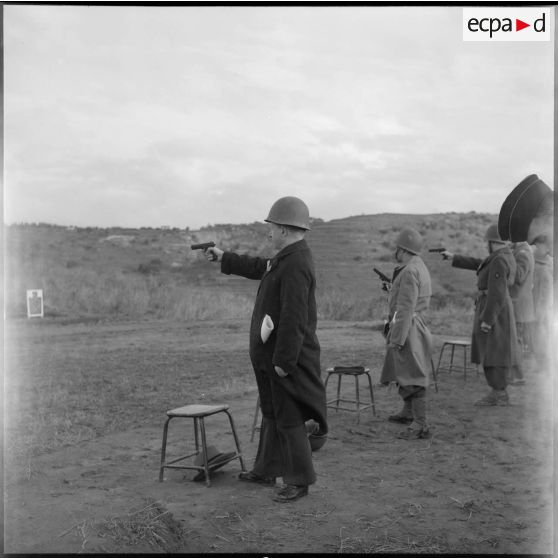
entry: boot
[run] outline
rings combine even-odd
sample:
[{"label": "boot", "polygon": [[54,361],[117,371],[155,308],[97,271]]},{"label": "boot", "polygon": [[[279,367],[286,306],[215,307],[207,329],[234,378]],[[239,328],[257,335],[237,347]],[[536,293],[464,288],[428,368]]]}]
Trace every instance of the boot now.
[{"label": "boot", "polygon": [[404,404],[403,409],[398,413],[394,415],[391,415],[388,417],[388,421],[393,422],[405,424],[411,424],[413,420],[412,405],[411,400],[404,400],[403,402]]},{"label": "boot", "polygon": [[496,405],[501,406],[508,406],[509,404],[509,397],[507,392],[504,388],[504,390],[498,391],[496,393]]},{"label": "boot", "polygon": [[409,440],[416,439],[428,439],[432,437],[426,422],[426,402],[425,397],[415,397],[411,399],[411,406],[413,418],[413,421],[406,430],[396,435],[397,438]]},{"label": "boot", "polygon": [[489,394],[474,403],[475,406],[496,406],[497,404],[497,394],[495,390],[492,390]]},{"label": "boot", "polygon": [[432,435],[428,427],[426,426],[415,428],[409,427],[404,431],[397,433],[395,438],[408,440],[421,439],[431,439]]}]

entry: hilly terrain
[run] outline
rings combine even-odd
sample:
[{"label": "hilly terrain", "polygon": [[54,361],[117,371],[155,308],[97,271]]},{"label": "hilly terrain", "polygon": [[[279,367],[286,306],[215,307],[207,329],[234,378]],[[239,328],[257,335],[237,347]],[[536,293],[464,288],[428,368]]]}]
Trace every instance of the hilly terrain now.
[{"label": "hilly terrain", "polygon": [[[415,226],[425,237],[424,259],[431,273],[434,293],[427,323],[433,335],[434,362],[448,363],[440,357],[446,339],[470,337],[476,274],[456,269],[425,248],[444,246],[454,252],[485,256],[484,232],[496,215],[454,213],[437,215],[363,215],[328,221],[316,219],[307,238],[316,260],[321,370],[325,379],[328,368],[342,363],[369,367],[372,387],[360,381],[360,401],[375,403],[358,413],[334,404],[336,389],[346,401],[354,399],[356,386],[348,380],[326,384],[329,430],[327,444],[312,456],[318,477],[308,496],[288,505],[271,501],[272,488],[237,482],[240,469],[251,467],[259,445],[254,430],[258,394],[248,350],[249,319],[258,282],[224,275],[189,244],[213,240],[223,249],[272,256],[265,223],[214,225],[199,230],[160,228],[121,229],[69,228],[44,224],[22,224],[5,227],[4,422],[4,548],[7,554],[126,554],[130,553],[347,554],[363,553],[549,555],[553,547],[552,374],[527,361],[525,385],[509,387],[509,407],[478,407],[473,404],[488,391],[483,373],[457,350],[458,369],[441,366],[428,389],[427,413],[432,439],[405,441],[395,437],[401,427],[387,420],[402,405],[396,386],[379,384],[386,350],[381,330],[387,300],[372,267],[391,275],[395,238],[403,225]],[[194,481],[194,470],[166,470],[163,483],[158,480],[166,410],[190,404],[228,404],[234,418],[245,463],[235,460],[214,473],[210,487]],[[183,455],[194,448],[193,424],[173,422],[169,432],[168,457]],[[225,453],[234,447],[228,421],[215,415],[207,419],[207,442]],[[26,318],[26,289],[43,289],[46,318]]]},{"label": "hilly terrain", "polygon": [[[189,249],[192,243],[214,240],[220,248],[254,255],[271,256],[273,252],[267,238],[267,224],[255,222],[251,224],[225,224],[208,226],[197,230],[170,228],[111,229],[67,227],[45,224],[19,224],[5,227],[6,281],[6,309],[8,317],[24,317],[26,313],[26,289],[43,289],[46,317],[74,319],[91,318],[137,318],[143,316],[179,319],[217,319],[221,317],[245,317],[249,314],[257,284],[242,278],[222,275],[216,265],[207,262],[201,253]],[[385,299],[380,282],[372,270],[374,266],[390,276],[395,265],[393,258],[395,238],[403,226],[412,226],[421,232],[425,240],[424,259],[431,273],[433,285],[432,310],[443,308],[449,304],[469,308],[475,288],[474,273],[454,269],[437,254],[427,252],[426,248],[443,246],[452,251],[481,257],[485,255],[484,230],[498,218],[494,215],[471,212],[422,215],[387,214],[356,216],[328,221],[315,219],[307,239],[315,258],[318,286],[317,294],[320,317],[326,319],[357,320],[379,319],[384,315]]]}]

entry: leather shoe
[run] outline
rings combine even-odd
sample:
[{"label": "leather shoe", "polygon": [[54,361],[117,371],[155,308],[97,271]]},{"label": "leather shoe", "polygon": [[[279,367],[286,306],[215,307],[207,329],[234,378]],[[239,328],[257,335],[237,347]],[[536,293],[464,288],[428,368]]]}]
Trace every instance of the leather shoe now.
[{"label": "leather shoe", "polygon": [[396,434],[396,438],[401,439],[409,440],[418,439],[431,439],[432,435],[428,428],[424,428],[418,429],[407,428],[406,430]]},{"label": "leather shoe", "polygon": [[241,472],[238,477],[241,481],[259,484],[274,485],[276,481],[275,477],[268,477],[262,476],[257,474],[252,471],[247,472]]},{"label": "leather shoe", "polygon": [[287,502],[296,500],[304,496],[308,495],[308,485],[296,485],[286,484],[273,496],[273,500],[279,502]]},{"label": "leather shoe", "polygon": [[412,417],[407,417],[397,414],[395,415],[391,415],[388,417],[388,421],[397,423],[406,424],[410,424],[414,421]]}]

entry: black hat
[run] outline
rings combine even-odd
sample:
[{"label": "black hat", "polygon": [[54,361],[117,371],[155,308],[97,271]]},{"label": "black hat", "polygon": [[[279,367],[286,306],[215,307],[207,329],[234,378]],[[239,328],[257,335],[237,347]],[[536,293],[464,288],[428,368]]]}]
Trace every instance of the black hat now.
[{"label": "black hat", "polygon": [[499,213],[498,230],[502,240],[509,240],[513,242],[527,241],[529,228],[533,220],[544,212],[552,212],[553,200],[553,193],[549,186],[545,183],[535,174],[531,174],[521,181],[506,198]]}]

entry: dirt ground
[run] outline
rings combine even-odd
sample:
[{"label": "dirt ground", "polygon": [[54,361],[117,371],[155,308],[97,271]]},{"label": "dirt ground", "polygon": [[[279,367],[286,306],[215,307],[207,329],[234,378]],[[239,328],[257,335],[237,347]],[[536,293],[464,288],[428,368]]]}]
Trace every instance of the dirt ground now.
[{"label": "dirt ground", "polygon": [[[140,420],[90,439],[57,447],[34,456],[32,465],[7,459],[4,478],[5,498],[5,553],[127,553],[150,552],[215,553],[362,553],[367,552],[553,554],[553,421],[552,384],[548,376],[531,367],[525,387],[510,387],[510,407],[478,408],[472,403],[487,391],[483,377],[470,371],[465,382],[462,373],[440,374],[437,391],[430,389],[428,414],[433,436],[432,440],[403,441],[393,437],[402,428],[387,421],[387,416],[401,407],[396,388],[378,386],[383,344],[379,333],[367,325],[329,322],[319,325],[323,368],[338,363],[362,363],[372,368],[376,411],[364,410],[358,423],[353,412],[330,410],[330,436],[325,446],[313,455],[318,478],[308,497],[284,505],[271,501],[273,488],[239,483],[240,461],[234,460],[213,475],[211,487],[192,481],[195,471],[166,470],[164,483],[158,481],[162,432],[166,412],[179,398],[182,404],[200,402],[198,390],[158,394],[169,402]],[[32,353],[50,348],[57,361],[93,359],[103,349],[110,354],[137,358],[138,346],[170,351],[184,344],[185,324],[164,327],[160,324],[98,324],[41,325],[41,331],[20,324],[9,330],[10,341]],[[192,358],[207,370],[216,370],[246,351],[246,330],[201,324],[189,331],[192,344],[184,348],[183,359]],[[229,405],[237,427],[247,468],[251,466],[258,442],[249,441],[257,394],[254,388],[234,389],[233,383],[229,392],[206,398],[208,402],[224,401]],[[12,399],[5,452],[9,453],[14,431],[35,410],[25,405],[25,386],[15,380],[8,383],[6,396]],[[207,419],[208,439],[221,451],[232,451],[234,444],[224,414]],[[170,425],[168,455],[179,455],[192,439],[190,421],[175,419]],[[198,380],[200,390],[210,393],[214,377],[208,375]],[[222,351],[195,342],[197,337],[217,339]],[[77,357],[67,347],[70,338],[82,348]],[[347,378],[342,385],[347,396],[354,392],[354,386]],[[7,368],[8,374],[20,374],[25,382],[25,371]],[[32,367],[31,360],[25,360],[20,350],[21,367]],[[436,336],[438,351],[444,337]],[[13,417],[18,405],[23,412]],[[327,389],[332,398],[334,384]]]}]

